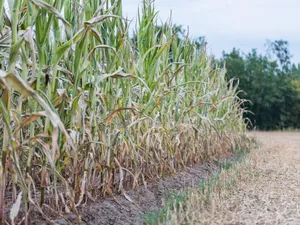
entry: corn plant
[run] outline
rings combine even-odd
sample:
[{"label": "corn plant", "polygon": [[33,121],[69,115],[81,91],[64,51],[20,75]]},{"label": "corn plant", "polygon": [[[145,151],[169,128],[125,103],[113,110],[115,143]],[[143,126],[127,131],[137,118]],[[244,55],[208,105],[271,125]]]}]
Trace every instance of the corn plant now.
[{"label": "corn plant", "polygon": [[11,0],[0,2],[0,76],[1,82],[0,119],[1,123],[0,130],[3,135],[0,140],[2,146],[0,172],[0,212],[1,224],[6,220],[4,207],[10,201],[13,205],[10,216],[12,223],[17,216],[21,200],[26,221],[28,225],[28,210],[33,207],[48,219],[43,212],[44,203],[58,210],[78,212],[78,207],[91,199],[115,193],[122,193],[130,201],[124,190],[131,188],[135,189],[150,179],[160,177],[164,174],[172,174],[190,164],[197,163],[229,152],[238,144],[245,127],[242,117],[243,111],[240,107],[242,100],[237,98],[236,87],[233,82],[225,79],[226,68],[213,64],[213,59],[206,54],[204,44],[200,45],[188,36],[182,39],[177,36],[171,22],[160,25],[157,21],[157,13],[152,1],[146,0],[142,2],[138,15],[136,38],[129,37],[130,21],[122,17],[122,0],[94,0],[90,1],[60,0]]}]

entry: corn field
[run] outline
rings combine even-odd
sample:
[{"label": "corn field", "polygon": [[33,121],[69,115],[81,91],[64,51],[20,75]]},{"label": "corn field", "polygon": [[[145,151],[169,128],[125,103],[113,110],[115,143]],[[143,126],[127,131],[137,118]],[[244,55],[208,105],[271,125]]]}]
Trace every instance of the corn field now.
[{"label": "corn field", "polygon": [[[43,214],[43,204],[64,212],[78,212],[78,207],[86,202],[115,193],[121,193],[130,201],[125,189],[137,189],[149,180],[156,179],[166,174],[172,174],[188,165],[199,163],[232,151],[239,146],[245,127],[242,116],[244,111],[240,107],[243,100],[238,99],[235,83],[225,80],[226,69],[221,65],[214,64],[212,57],[207,55],[204,42],[201,46],[187,35],[182,39],[178,38],[171,20],[161,25],[157,22],[157,12],[152,1],[148,0],[141,2],[136,25],[122,16],[122,0],[0,0],[0,135],[1,156],[0,171],[0,223],[17,220],[19,212],[23,212],[25,223],[28,223],[28,211],[33,208]],[[131,26],[136,27],[135,38],[130,37]]]}]

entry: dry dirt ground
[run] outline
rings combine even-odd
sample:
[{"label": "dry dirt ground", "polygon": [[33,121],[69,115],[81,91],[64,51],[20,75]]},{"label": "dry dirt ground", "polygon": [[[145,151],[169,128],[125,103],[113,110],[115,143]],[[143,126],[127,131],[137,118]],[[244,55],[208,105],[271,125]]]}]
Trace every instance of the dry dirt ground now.
[{"label": "dry dirt ground", "polygon": [[[268,224],[272,225],[279,224],[287,224],[300,225],[300,133],[292,132],[253,132],[248,135],[256,138],[260,141],[261,145],[259,149],[255,151],[252,157],[252,167],[247,179],[241,179],[234,191],[230,192],[221,202],[214,203],[220,205],[216,208],[222,209],[216,211],[209,221],[209,224],[245,224],[249,225],[260,224]],[[199,221],[193,224],[207,224]]]},{"label": "dry dirt ground", "polygon": [[249,204],[241,206],[241,212],[245,212],[241,216],[241,220],[248,224],[291,224],[300,225],[300,133],[292,132],[280,133],[282,132],[264,133],[262,132],[258,133],[254,132],[250,134],[258,139],[262,143],[261,150],[257,152],[256,158],[257,162],[257,169],[256,169],[260,176],[251,183],[246,183],[241,187],[244,193],[245,202],[249,202]]}]

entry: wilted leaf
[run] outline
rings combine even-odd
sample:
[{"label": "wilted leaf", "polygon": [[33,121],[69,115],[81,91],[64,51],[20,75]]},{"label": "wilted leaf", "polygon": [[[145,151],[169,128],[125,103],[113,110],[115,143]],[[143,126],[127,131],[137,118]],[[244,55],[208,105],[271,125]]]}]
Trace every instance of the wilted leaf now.
[{"label": "wilted leaf", "polygon": [[36,56],[35,52],[33,36],[33,32],[31,27],[29,27],[26,29],[26,33],[24,34],[24,38],[26,42],[28,45],[30,51],[32,63],[32,76],[30,82],[31,84],[36,78]]},{"label": "wilted leaf", "polygon": [[100,75],[97,79],[97,82],[101,82],[103,80],[107,78],[135,78],[137,77],[132,74],[122,72],[122,69],[120,69],[115,72],[111,74],[104,74]]},{"label": "wilted leaf", "polygon": [[101,15],[96,17],[95,17],[89,20],[84,22],[85,25],[92,25],[96,23],[100,22],[108,18],[117,18],[122,19],[122,17],[114,15]]},{"label": "wilted leaf", "polygon": [[11,209],[10,214],[10,218],[12,222],[12,224],[14,224],[14,220],[18,214],[20,209],[21,201],[22,197],[22,193],[21,191],[18,195],[16,202],[14,203]]},{"label": "wilted leaf", "polygon": [[137,109],[133,107],[128,107],[130,108],[120,108],[111,113],[106,119],[106,123],[110,123],[117,113],[121,111],[131,110],[132,111],[138,111]]},{"label": "wilted leaf", "polygon": [[11,73],[7,73],[1,70],[0,71],[0,78],[3,83],[10,88],[12,88],[16,90],[18,92],[26,96],[26,97],[33,96],[35,93],[29,85],[18,76]]},{"label": "wilted leaf", "polygon": [[107,45],[99,45],[95,47],[90,51],[90,53],[88,55],[88,59],[91,60],[94,53],[96,49],[101,48],[105,48],[113,50],[113,51],[116,55],[116,51],[115,48],[112,47]]},{"label": "wilted leaf", "polygon": [[89,27],[89,31],[90,30],[92,35],[96,38],[99,43],[102,43],[101,36],[101,34],[97,31],[98,30],[93,27]]},{"label": "wilted leaf", "polygon": [[142,121],[147,120],[145,119],[150,119],[146,117],[142,117],[144,118],[140,118],[136,120],[128,126],[128,129],[133,126],[137,124]]},{"label": "wilted leaf", "polygon": [[1,70],[0,71],[0,80],[9,88],[15,89],[18,92],[28,97],[32,97],[39,103],[41,107],[43,107],[47,115],[54,127],[59,127],[59,128],[66,137],[69,142],[70,145],[74,150],[75,148],[74,144],[71,141],[67,132],[62,122],[59,117],[44,100],[44,99],[39,96],[23,79],[18,76],[11,73],[7,73]]},{"label": "wilted leaf", "polygon": [[39,112],[37,113],[33,113],[28,116],[24,118],[21,124],[21,127],[25,127],[24,126],[28,125],[34,121],[38,119],[42,116],[46,116],[48,115],[44,112]]}]

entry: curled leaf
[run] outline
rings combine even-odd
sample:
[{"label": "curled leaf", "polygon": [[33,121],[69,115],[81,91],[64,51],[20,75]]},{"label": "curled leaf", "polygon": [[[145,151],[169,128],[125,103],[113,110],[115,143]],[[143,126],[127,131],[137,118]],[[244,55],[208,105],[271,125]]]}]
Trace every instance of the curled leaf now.
[{"label": "curled leaf", "polygon": [[39,112],[37,113],[33,113],[28,116],[24,118],[21,124],[21,127],[23,127],[30,124],[41,117],[42,116],[46,116],[48,115],[44,112]]},{"label": "curled leaf", "polygon": [[113,51],[116,55],[116,51],[115,48],[112,47],[107,45],[99,45],[95,47],[90,51],[90,53],[88,55],[88,59],[91,60],[94,53],[96,49],[101,48],[105,48],[113,50]]},{"label": "curled leaf", "polygon": [[96,23],[100,22],[108,18],[117,18],[122,19],[122,17],[114,15],[99,15],[101,16],[97,16],[89,20],[84,22],[85,25],[92,25]]},{"label": "curled leaf", "polygon": [[27,97],[32,96],[35,94],[34,90],[23,80],[18,76],[11,73],[7,73],[1,70],[0,71],[0,79],[5,85],[16,90],[17,92],[21,93]]},{"label": "curled leaf", "polygon": [[97,79],[97,82],[99,82],[107,78],[135,78],[137,77],[132,74],[122,72],[123,69],[121,68],[119,69],[115,72],[110,74],[104,74],[100,75]]},{"label": "curled leaf", "polygon": [[116,115],[118,112],[123,111],[129,110],[132,111],[138,111],[136,108],[132,107],[127,107],[129,108],[121,107],[123,108],[119,108],[110,114],[106,119],[106,123],[110,123]]}]

